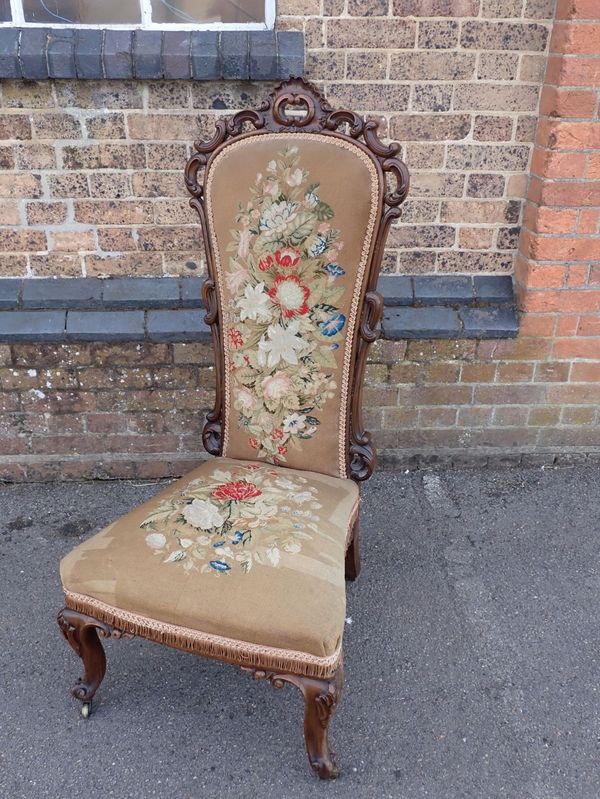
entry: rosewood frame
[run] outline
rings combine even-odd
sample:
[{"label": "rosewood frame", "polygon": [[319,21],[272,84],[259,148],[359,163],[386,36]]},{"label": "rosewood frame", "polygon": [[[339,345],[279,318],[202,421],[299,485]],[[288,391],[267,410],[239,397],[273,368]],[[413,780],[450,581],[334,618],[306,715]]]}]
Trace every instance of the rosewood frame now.
[{"label": "rosewood frame", "polygon": [[[221,455],[224,417],[224,358],[217,292],[213,245],[209,235],[204,203],[204,181],[199,181],[198,172],[209,165],[216,152],[230,140],[286,131],[323,134],[352,142],[370,156],[377,170],[382,189],[381,212],[374,234],[351,359],[351,399],[348,403],[346,455],[347,471],[350,478],[358,482],[368,479],[376,467],[376,453],[369,434],[364,428],[362,417],[362,384],[369,346],[379,337],[379,326],[383,313],[383,299],[376,289],[389,224],[400,215],[400,206],[408,192],[409,178],[406,166],[397,158],[401,146],[395,142],[385,146],[377,136],[377,121],[363,119],[350,111],[334,110],[315,88],[301,78],[291,78],[276,87],[257,110],[249,109],[217,122],[215,135],[209,142],[195,142],[195,153],[186,164],[185,183],[192,196],[190,203],[200,216],[209,274],[203,285],[202,294],[206,310],[205,321],[211,328],[214,349],[217,387],[214,408],[208,413],[203,432],[203,444],[210,454]],[[310,765],[321,779],[333,779],[340,773],[328,748],[328,725],[340,700],[343,684],[342,660],[331,677],[323,679],[292,673],[279,673],[237,664],[261,680],[268,680],[276,689],[290,683],[300,690],[304,699],[304,737]],[[133,631],[119,628],[68,607],[58,613],[58,623],[65,638],[83,662],[84,673],[72,690],[72,695],[82,703],[82,713],[86,718],[91,711],[92,700],[105,674],[106,660],[101,639],[133,637]],[[356,580],[360,571],[358,518],[353,526],[345,557],[345,575],[348,580]]]}]

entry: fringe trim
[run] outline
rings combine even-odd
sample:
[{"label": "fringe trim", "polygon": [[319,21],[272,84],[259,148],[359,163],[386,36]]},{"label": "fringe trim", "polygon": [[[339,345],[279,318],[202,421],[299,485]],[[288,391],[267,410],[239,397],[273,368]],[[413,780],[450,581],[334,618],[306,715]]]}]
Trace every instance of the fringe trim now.
[{"label": "fringe trim", "polygon": [[323,658],[297,651],[265,646],[209,634],[153,619],[114,607],[94,598],[64,589],[65,603],[70,609],[85,614],[127,633],[185,651],[244,667],[284,673],[288,672],[316,678],[330,678],[342,661],[342,644],[332,655]]}]

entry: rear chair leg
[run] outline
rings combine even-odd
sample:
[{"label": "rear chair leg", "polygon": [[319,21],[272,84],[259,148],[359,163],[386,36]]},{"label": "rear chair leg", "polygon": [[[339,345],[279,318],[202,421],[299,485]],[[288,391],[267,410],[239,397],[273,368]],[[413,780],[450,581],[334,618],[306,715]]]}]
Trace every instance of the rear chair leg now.
[{"label": "rear chair leg", "polygon": [[353,581],[357,579],[360,573],[361,566],[360,559],[359,530],[359,521],[358,516],[353,527],[349,546],[346,552],[345,561],[345,575],[346,579]]},{"label": "rear chair leg", "polygon": [[99,636],[103,638],[110,637],[114,630],[111,626],[86,615],[65,607],[58,613],[57,621],[64,636],[75,652],[83,660],[84,676],[78,680],[71,692],[74,697],[83,703],[81,711],[83,717],[88,718],[92,708],[92,700],[105,675],[106,667],[106,657]]}]

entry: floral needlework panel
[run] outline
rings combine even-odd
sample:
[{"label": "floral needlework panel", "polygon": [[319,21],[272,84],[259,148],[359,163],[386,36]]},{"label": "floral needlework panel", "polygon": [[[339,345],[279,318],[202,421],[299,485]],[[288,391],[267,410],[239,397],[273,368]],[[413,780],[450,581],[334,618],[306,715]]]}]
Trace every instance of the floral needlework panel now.
[{"label": "floral needlework panel", "polygon": [[340,644],[345,612],[344,555],[348,534],[358,509],[358,488],[353,481],[268,465],[222,458],[203,464],[156,496],[78,546],[61,562],[61,577],[66,591],[148,618],[202,632],[263,645],[305,651],[320,657],[331,655]]},{"label": "floral needlework panel", "polygon": [[226,385],[224,454],[342,476],[346,475],[346,424],[350,362],[357,318],[380,198],[377,172],[369,157],[352,144],[314,134],[279,134],[254,137],[225,147],[212,163],[207,181],[207,213],[216,242],[215,257],[223,324]]}]

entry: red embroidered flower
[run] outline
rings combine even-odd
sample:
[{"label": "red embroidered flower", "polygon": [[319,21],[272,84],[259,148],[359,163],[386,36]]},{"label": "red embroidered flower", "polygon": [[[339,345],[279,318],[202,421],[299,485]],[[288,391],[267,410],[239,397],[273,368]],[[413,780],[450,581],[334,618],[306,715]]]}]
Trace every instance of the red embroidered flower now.
[{"label": "red embroidered flower", "polygon": [[300,259],[300,252],[292,247],[285,247],[275,251],[275,258],[279,267],[288,268],[296,266]]},{"label": "red embroidered flower", "polygon": [[234,328],[229,328],[229,339],[231,346],[235,348],[239,348],[243,346],[243,339],[242,335],[240,331]]},{"label": "red embroidered flower", "polygon": [[251,470],[251,471],[260,469],[261,467],[257,464],[250,464],[245,467],[247,470]]},{"label": "red embroidered flower", "polygon": [[212,492],[212,496],[218,499],[240,501],[246,500],[260,496],[262,493],[254,484],[243,481],[233,481],[221,485],[216,490]]},{"label": "red embroidered flower", "polygon": [[260,271],[268,271],[275,263],[272,255],[269,255],[264,258],[260,260],[258,265]]},{"label": "red embroidered flower", "polygon": [[273,287],[267,291],[272,301],[280,306],[283,316],[287,318],[290,318],[308,313],[309,309],[306,301],[310,294],[310,289],[301,283],[299,276],[294,274],[286,275],[279,273],[275,279]]},{"label": "red embroidered flower", "polygon": [[249,445],[254,449],[258,450],[260,445],[259,444],[258,440],[255,438],[250,438],[249,441]]},{"label": "red embroidered flower", "polygon": [[288,447],[284,445],[280,445],[279,447],[278,445],[278,453],[281,455],[285,455],[288,451]]},{"label": "red embroidered flower", "polygon": [[250,366],[251,364],[250,359],[248,355],[244,355],[243,358],[243,359],[247,366]]},{"label": "red embroidered flower", "polygon": [[284,433],[282,429],[283,428],[277,427],[277,429],[276,427],[270,437],[274,440],[282,440],[284,437]]}]

